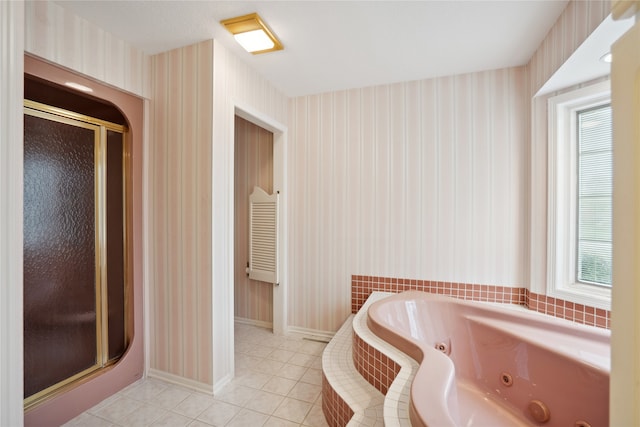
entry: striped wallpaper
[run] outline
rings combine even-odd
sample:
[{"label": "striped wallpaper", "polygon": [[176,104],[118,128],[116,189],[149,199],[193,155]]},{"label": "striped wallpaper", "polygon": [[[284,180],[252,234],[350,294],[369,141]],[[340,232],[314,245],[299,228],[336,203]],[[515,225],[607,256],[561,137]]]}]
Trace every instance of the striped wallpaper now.
[{"label": "striped wallpaper", "polygon": [[609,15],[611,8],[610,0],[571,0],[532,57],[528,65],[529,75],[529,86],[532,97],[586,39],[601,22]]},{"label": "striped wallpaper", "polygon": [[52,1],[25,1],[25,51],[54,63],[58,64],[139,96],[149,97],[151,88],[149,76],[149,57],[112,34],[65,9]]},{"label": "striped wallpaper", "polygon": [[527,113],[525,70],[521,67],[302,97],[290,100],[289,184],[290,194],[289,268],[290,272],[289,313],[291,325],[328,331],[336,330],[350,312],[350,276],[356,274],[417,278],[441,281],[521,286],[525,278],[527,197],[526,178],[526,130],[523,119]]},{"label": "striped wallpaper", "polygon": [[546,293],[547,269],[547,143],[548,138],[547,119],[547,100],[556,93],[551,93],[544,96],[532,97],[569,57],[574,51],[609,14],[610,4],[609,0],[597,1],[570,1],[558,20],[531,59],[527,67],[529,77],[527,98],[531,100],[531,114],[527,117],[531,141],[528,154],[530,173],[529,203],[530,207],[529,244],[529,278],[525,284],[531,292],[542,294]]},{"label": "striped wallpaper", "polygon": [[149,287],[150,369],[188,379],[200,384],[212,385],[212,362],[211,249],[211,170],[213,42],[208,41],[152,56],[152,70],[153,90],[150,113],[150,133],[149,182],[150,192],[147,219],[150,223],[150,246],[146,250],[150,258]]},{"label": "striped wallpaper", "polygon": [[[234,267],[232,255],[234,251],[234,145],[234,117],[235,109],[240,107],[279,123],[287,123],[288,99],[267,81],[214,39],[213,100],[213,109],[212,180],[212,266],[213,312],[214,384],[222,384],[233,376],[233,319]],[[247,316],[254,318],[258,315],[254,313]]]},{"label": "striped wallpaper", "polygon": [[22,2],[4,2],[0,3],[0,262],[0,334],[0,426],[20,426],[23,422],[23,293],[23,163],[23,83],[24,7]]},{"label": "striped wallpaper", "polygon": [[[541,236],[537,225],[547,226],[543,217],[530,218],[530,206],[538,201],[530,197],[529,188],[539,189],[541,181],[532,182],[530,175],[530,152],[543,150],[540,146],[529,147],[530,112],[528,99],[607,15],[608,1],[571,2],[526,67],[316,95],[289,100],[289,140],[287,146],[289,202],[288,315],[290,327],[335,331],[349,311],[349,279],[351,274],[369,274],[491,284],[502,286],[529,286],[529,280],[543,281],[545,276],[531,272],[546,268],[546,261],[529,246],[529,239]],[[256,87],[231,85],[245,97],[257,90],[263,102],[272,100],[272,89],[265,90],[262,81]],[[246,312],[247,318],[258,318],[270,308],[255,306]],[[221,49],[224,58],[239,66],[240,61]],[[226,78],[251,72],[245,68],[239,73],[226,74]],[[282,106],[274,116],[281,120]]]},{"label": "striped wallpaper", "polygon": [[235,223],[234,314],[236,318],[250,321],[266,326],[272,325],[273,319],[273,284],[252,280],[247,276],[246,269],[249,258],[249,196],[257,185],[269,194],[273,194],[273,134],[242,118],[235,117],[235,202]]},{"label": "striped wallpaper", "polygon": [[[149,178],[150,264],[148,275],[150,303],[150,368],[152,374],[182,381],[204,390],[223,383],[233,374],[233,354],[226,351],[232,349],[234,270],[230,264],[234,247],[233,223],[234,215],[234,104],[239,103],[280,119],[286,115],[287,100],[258,75],[214,41],[208,41],[153,56],[151,62],[153,89],[150,117],[150,139]],[[259,296],[266,306],[248,299],[242,300],[245,291],[240,291],[237,303],[243,317],[268,322],[271,315],[270,302],[265,295]]]}]

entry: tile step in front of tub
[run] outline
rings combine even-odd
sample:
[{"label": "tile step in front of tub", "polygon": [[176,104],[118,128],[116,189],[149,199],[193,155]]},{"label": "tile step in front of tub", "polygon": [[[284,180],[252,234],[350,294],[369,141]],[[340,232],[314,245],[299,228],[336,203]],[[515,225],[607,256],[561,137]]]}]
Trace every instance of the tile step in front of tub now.
[{"label": "tile step in front of tub", "polygon": [[352,352],[352,321],[355,315],[351,315],[327,345],[322,355],[323,387],[322,396],[325,418],[330,426],[365,426],[380,427],[384,426],[383,415],[384,395],[367,382],[357,371],[353,365]]},{"label": "tile step in front of tub", "polygon": [[[323,410],[330,426],[376,426],[399,427],[410,426],[408,411],[411,382],[419,364],[371,332],[366,323],[367,309],[370,304],[392,294],[383,292],[374,292],[356,314],[349,317],[327,346],[323,354]],[[354,366],[353,353],[353,340],[362,342],[378,355],[382,355],[396,363],[400,369],[385,395],[367,381]]]}]

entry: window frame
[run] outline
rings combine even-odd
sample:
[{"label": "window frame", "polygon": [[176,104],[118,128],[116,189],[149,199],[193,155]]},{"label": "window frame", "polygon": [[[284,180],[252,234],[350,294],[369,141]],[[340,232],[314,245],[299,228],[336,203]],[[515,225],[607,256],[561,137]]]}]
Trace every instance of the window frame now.
[{"label": "window frame", "polygon": [[[611,114],[611,103],[603,103],[587,109],[582,109],[576,112],[577,124],[576,129],[577,141],[576,145],[577,171],[576,176],[577,180],[576,189],[576,206],[578,214],[576,217],[576,239],[577,251],[574,266],[576,270],[576,282],[611,288],[612,283],[605,283],[580,279],[580,243],[581,217],[579,213],[581,206],[581,199],[580,194],[581,182],[580,175],[581,171],[582,155],[593,155],[593,152],[585,153],[581,153],[580,140],[580,115],[587,114],[596,111],[600,111],[605,109],[609,109],[609,114]],[[613,147],[612,141],[605,150],[600,150],[600,155],[604,151],[612,156]],[[607,195],[610,199],[611,211],[613,202],[612,187]],[[609,243],[612,243],[612,237],[613,231],[611,226],[609,233]],[[612,179],[612,163],[609,177]],[[612,245],[609,252],[612,253]],[[612,214],[610,220],[612,222]]]},{"label": "window frame", "polygon": [[611,103],[610,81],[604,81],[548,98],[548,169],[547,195],[548,199],[547,218],[547,295],[553,297],[576,303],[610,310],[611,300],[611,287],[577,281],[577,120],[577,112]]}]

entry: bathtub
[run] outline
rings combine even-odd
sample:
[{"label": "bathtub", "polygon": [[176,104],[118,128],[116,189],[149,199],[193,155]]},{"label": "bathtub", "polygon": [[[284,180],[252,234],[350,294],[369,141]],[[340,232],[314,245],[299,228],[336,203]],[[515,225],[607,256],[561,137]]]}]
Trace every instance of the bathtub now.
[{"label": "bathtub", "polygon": [[610,331],[582,325],[532,312],[520,306],[466,301],[417,291],[408,291],[385,298],[372,304],[368,309],[367,326],[378,336],[410,356],[420,364],[412,383],[409,406],[410,419],[413,426],[443,427],[448,426],[550,426],[600,427],[609,425]]}]

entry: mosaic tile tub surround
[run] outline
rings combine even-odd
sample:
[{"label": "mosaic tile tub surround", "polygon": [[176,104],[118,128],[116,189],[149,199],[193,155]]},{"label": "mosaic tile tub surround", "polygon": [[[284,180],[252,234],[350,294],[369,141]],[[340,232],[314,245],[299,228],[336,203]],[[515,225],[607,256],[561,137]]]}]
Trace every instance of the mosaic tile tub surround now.
[{"label": "mosaic tile tub surround", "polygon": [[371,276],[352,275],[351,286],[352,313],[357,313],[371,293],[376,291],[397,293],[409,290],[416,290],[444,295],[467,300],[516,304],[541,313],[587,325],[610,329],[611,311],[574,303],[531,292],[527,289],[492,285],[459,283]]},{"label": "mosaic tile tub surround", "polygon": [[327,423],[332,427],[356,426],[385,427],[410,427],[408,403],[410,399],[410,390],[411,382],[418,369],[418,363],[387,342],[375,335],[367,326],[367,309],[369,304],[392,295],[392,293],[374,292],[359,312],[349,317],[327,346],[323,354],[323,410]]},{"label": "mosaic tile tub surround", "polygon": [[[384,396],[384,425],[408,425],[407,404],[410,385],[418,364],[403,353],[386,343],[382,343],[366,326],[366,313],[367,305],[375,300],[383,298],[385,293],[397,293],[409,290],[415,290],[444,295],[467,300],[521,305],[531,310],[587,325],[610,329],[610,311],[573,303],[530,292],[526,289],[489,285],[472,284],[354,275],[352,279],[352,315],[342,327],[342,346],[349,346],[349,350],[342,358],[351,358],[358,377],[363,379]],[[359,402],[355,402],[350,394],[349,387],[338,383],[333,385],[323,374],[323,396],[329,404],[323,408],[329,425],[333,426],[356,425],[377,425],[380,421],[380,417],[366,417],[354,416],[352,405],[359,408],[354,412],[363,414],[367,411],[361,402],[369,400],[365,394],[360,394]],[[343,399],[345,391],[348,397]]]},{"label": "mosaic tile tub surround", "polygon": [[322,380],[322,407],[327,423],[331,426],[345,426],[354,415],[353,411],[346,402],[342,399],[340,395],[331,385],[327,379],[325,374],[323,371]]}]

